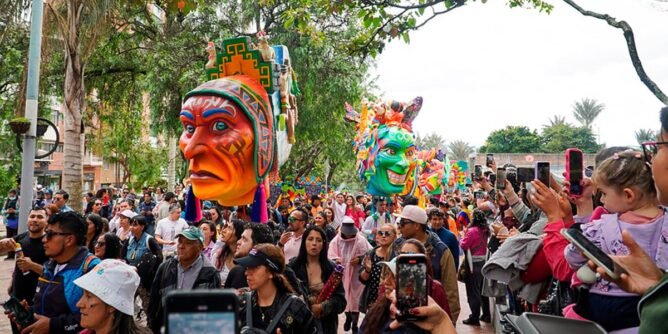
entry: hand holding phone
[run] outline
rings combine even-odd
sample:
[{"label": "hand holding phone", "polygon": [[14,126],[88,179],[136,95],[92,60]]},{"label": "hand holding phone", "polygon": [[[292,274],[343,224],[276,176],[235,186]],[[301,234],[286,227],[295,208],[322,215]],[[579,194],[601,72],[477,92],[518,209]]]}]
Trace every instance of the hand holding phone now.
[{"label": "hand holding phone", "polygon": [[427,262],[425,254],[402,254],[397,257],[396,272],[396,286],[397,308],[400,313],[396,316],[399,321],[416,321],[423,318],[412,314],[408,311],[416,307],[427,306],[428,301],[429,289],[427,274]]},{"label": "hand holding phone", "polygon": [[24,328],[32,324],[36,321],[35,317],[32,311],[23,304],[15,297],[11,296],[9,300],[8,300],[3,304],[3,308],[7,311],[14,315],[14,321],[23,328]]},{"label": "hand holding phone", "polygon": [[202,334],[225,333],[239,333],[237,317],[239,312],[239,302],[234,290],[179,290],[170,292],[165,296],[165,309],[166,321],[165,333],[195,333]]},{"label": "hand holding phone", "polygon": [[627,273],[627,271],[613,260],[609,255],[605,253],[588,239],[584,235],[581,230],[573,228],[568,229],[562,229],[561,234],[590,260],[600,267],[604,269],[607,275],[614,280],[619,280],[622,273]]},{"label": "hand holding phone", "polygon": [[583,155],[582,151],[576,148],[569,148],[566,152],[566,178],[569,182],[569,195],[575,198],[582,196],[583,190],[581,183],[583,179],[584,171],[584,166]]}]

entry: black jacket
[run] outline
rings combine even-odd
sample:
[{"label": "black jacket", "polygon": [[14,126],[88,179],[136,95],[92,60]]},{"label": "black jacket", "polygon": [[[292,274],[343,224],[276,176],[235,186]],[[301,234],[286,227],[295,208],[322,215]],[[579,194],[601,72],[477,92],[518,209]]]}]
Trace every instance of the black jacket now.
[{"label": "black jacket", "polygon": [[[167,292],[176,288],[177,284],[178,267],[178,258],[172,257],[159,266],[154,280],[151,287],[150,300],[147,313],[149,323],[149,327],[155,334],[159,334],[164,320],[164,312],[163,299]],[[218,289],[221,285],[219,272],[204,258],[204,263],[194,283],[192,289]]]},{"label": "black jacket", "polygon": [[277,327],[281,329],[281,334],[315,334],[319,332],[311,312],[303,300],[291,294],[287,293],[278,292],[271,307],[265,313],[265,319],[266,325],[261,322],[261,313],[257,306],[257,295],[255,291],[251,292],[252,305],[247,305],[247,300],[245,295],[240,298],[241,306],[239,314],[241,322],[241,327],[247,326],[246,311],[247,306],[252,308],[253,327],[264,330],[281,308],[282,305],[287,302],[290,297],[294,299],[284,314],[282,315]]},{"label": "black jacket", "polygon": [[[347,304],[345,297],[345,293],[342,282],[339,284],[329,300],[322,303],[323,307],[322,318],[315,320],[323,328],[318,333],[332,334],[336,334],[338,329],[338,314],[342,313],[345,309]],[[302,281],[307,288],[307,293],[309,292],[308,285],[309,287],[307,270],[305,265],[296,265],[296,257],[287,265],[293,269],[298,279]],[[334,271],[335,263],[329,260],[328,265],[320,269],[322,270],[323,283],[325,284]],[[305,296],[307,301],[309,296]]]}]

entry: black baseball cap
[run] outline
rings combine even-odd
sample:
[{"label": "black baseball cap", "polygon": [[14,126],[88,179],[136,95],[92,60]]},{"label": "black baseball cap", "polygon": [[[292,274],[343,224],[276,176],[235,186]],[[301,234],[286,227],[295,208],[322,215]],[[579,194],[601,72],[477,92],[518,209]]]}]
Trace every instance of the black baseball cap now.
[{"label": "black baseball cap", "polygon": [[233,262],[238,265],[248,268],[254,268],[259,266],[264,265],[268,267],[270,271],[275,272],[281,272],[279,265],[269,258],[263,253],[255,248],[254,248],[249,252],[248,256],[243,257],[238,259],[234,259]]}]

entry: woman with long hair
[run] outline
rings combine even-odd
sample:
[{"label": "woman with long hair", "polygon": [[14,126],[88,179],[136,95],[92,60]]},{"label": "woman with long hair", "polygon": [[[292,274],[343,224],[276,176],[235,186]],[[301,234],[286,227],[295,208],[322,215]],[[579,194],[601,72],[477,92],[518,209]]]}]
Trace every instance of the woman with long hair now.
[{"label": "woman with long hair", "polygon": [[217,205],[213,205],[212,207],[208,209],[209,214],[210,216],[209,220],[213,222],[215,224],[216,228],[217,229],[221,230],[217,232],[222,232],[223,224],[224,220],[222,215],[221,208]]},{"label": "woman with long hair", "polygon": [[363,269],[359,275],[360,282],[365,285],[360,302],[360,312],[367,312],[367,309],[379,299],[379,290],[381,282],[382,267],[381,262],[390,260],[391,248],[397,236],[397,232],[393,225],[387,224],[377,229],[375,238],[377,246],[367,252],[363,261]]},{"label": "woman with long hair", "polygon": [[[489,299],[481,295],[483,285],[483,278],[481,271],[486,259],[487,245],[490,233],[485,213],[475,208],[472,213],[472,221],[461,241],[460,246],[466,253],[465,259],[463,265],[468,267],[470,272],[465,281],[467,300],[471,310],[471,314],[468,319],[464,319],[463,323],[469,325],[479,326],[481,321],[486,322],[490,322]],[[482,307],[482,316],[480,314]]]},{"label": "woman with long hair", "polygon": [[244,229],[245,221],[234,219],[230,222],[227,222],[224,226],[221,233],[221,239],[218,243],[218,250],[214,252],[213,260],[213,264],[220,273],[221,282],[225,282],[230,271],[235,265],[233,261],[237,245],[237,241],[240,239]]},{"label": "woman with long hair", "polygon": [[326,220],[326,224],[329,226],[335,227],[331,224],[334,222],[334,218],[335,214],[334,209],[331,207],[326,207],[323,211],[325,214]]},{"label": "woman with long hair", "polygon": [[207,259],[212,260],[213,255],[215,254],[214,250],[217,242],[217,231],[216,226],[214,222],[209,220],[201,220],[199,227],[204,237],[203,249],[202,252]]},{"label": "woman with long hair", "polygon": [[113,233],[107,232],[107,233],[100,235],[97,240],[95,246],[95,256],[102,260],[107,259],[122,259],[122,243],[120,239]]},{"label": "woman with long hair", "polygon": [[363,210],[358,207],[355,203],[355,198],[351,195],[346,195],[346,215],[352,218],[357,228],[361,228],[364,222],[366,216]]},{"label": "woman with long hair", "polygon": [[133,268],[119,260],[106,259],[102,261],[92,270],[74,281],[74,284],[83,289],[83,295],[76,304],[80,311],[81,315],[80,325],[85,328],[80,334],[150,334],[149,330],[136,324],[134,318],[134,296],[140,282],[139,276]]},{"label": "woman with long hair", "polygon": [[[324,230],[317,226],[312,226],[307,228],[302,239],[299,255],[289,262],[288,266],[292,268],[298,278],[305,283],[308,289],[308,303],[319,328],[318,333],[333,334],[337,333],[338,325],[338,314],[342,313],[346,307],[345,292],[339,276],[338,283],[334,286],[326,286],[328,281],[336,282],[336,278],[332,275],[341,275],[341,273],[335,273],[336,264],[327,258],[328,246],[327,236]],[[333,289],[333,292],[329,298],[321,301],[319,297],[324,289]]]},{"label": "woman with long hair", "polygon": [[314,334],[318,332],[313,316],[304,301],[294,295],[294,290],[283,273],[285,269],[285,259],[280,248],[271,244],[258,244],[249,252],[248,256],[233,260],[236,264],[245,267],[248,286],[251,292],[244,294],[241,298],[242,306],[240,312],[241,323],[243,327],[262,329],[269,333],[274,333],[279,327],[282,334]]},{"label": "woman with long hair", "polygon": [[327,215],[326,211],[327,209],[324,210],[319,212],[314,218],[314,225],[320,228],[325,232],[327,239],[328,244],[334,237],[335,237],[337,232],[336,231],[332,226],[327,223]]},{"label": "woman with long hair", "polygon": [[104,225],[102,219],[102,217],[97,214],[92,213],[86,216],[87,229],[86,238],[86,243],[88,248],[91,253],[95,253],[95,245],[99,237],[103,232]]}]

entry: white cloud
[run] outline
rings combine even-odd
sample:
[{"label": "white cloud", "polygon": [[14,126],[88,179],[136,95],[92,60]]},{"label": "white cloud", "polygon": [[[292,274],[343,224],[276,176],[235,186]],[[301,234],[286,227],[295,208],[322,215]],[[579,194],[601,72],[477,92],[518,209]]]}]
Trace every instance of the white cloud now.
[{"label": "white cloud", "polygon": [[[603,21],[584,16],[560,1],[553,1],[555,10],[549,15],[532,10],[507,8],[504,1],[490,1],[486,4],[475,2],[434,20],[412,35],[410,44],[394,40],[378,58],[378,65],[372,75],[378,75],[377,87],[386,99],[408,100],[419,95],[424,96],[424,106],[414,125],[415,130],[424,134],[431,132],[441,133],[448,141],[463,139],[477,146],[481,145],[491,131],[510,125],[526,125],[538,130],[553,114],[566,115],[569,122],[576,123],[570,110],[573,102],[585,97],[594,98],[607,106],[594,125],[595,132],[599,132],[601,141],[609,145],[635,145],[634,131],[640,128],[659,128],[658,111],[662,105],[639,80],[631,63],[621,30],[610,27]],[[581,7],[609,14],[630,23],[634,30],[640,56],[647,73],[664,91],[668,92],[668,12],[657,9],[655,0],[578,0]]]}]

